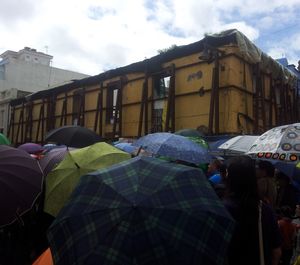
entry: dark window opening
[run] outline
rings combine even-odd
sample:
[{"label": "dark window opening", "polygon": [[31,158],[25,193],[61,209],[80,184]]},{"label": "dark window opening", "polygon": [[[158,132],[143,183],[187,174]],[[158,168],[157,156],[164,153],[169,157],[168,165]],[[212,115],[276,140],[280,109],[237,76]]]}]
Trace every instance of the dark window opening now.
[{"label": "dark window opening", "polygon": [[80,125],[80,119],[79,114],[80,116],[80,110],[82,102],[82,98],[83,96],[81,92],[82,91],[75,91],[73,95],[73,104],[72,113],[73,113],[72,117],[72,121],[73,125]]},{"label": "dark window opening", "polygon": [[116,114],[117,113],[117,120],[119,117],[119,113],[116,111],[118,94],[119,88],[115,86],[111,86],[107,89],[106,108],[106,123],[109,124],[113,124]]},{"label": "dark window opening", "polygon": [[153,79],[154,84],[153,89],[153,98],[156,99],[162,99],[168,96],[170,84],[170,80],[171,76],[166,76],[162,77],[158,77]]}]

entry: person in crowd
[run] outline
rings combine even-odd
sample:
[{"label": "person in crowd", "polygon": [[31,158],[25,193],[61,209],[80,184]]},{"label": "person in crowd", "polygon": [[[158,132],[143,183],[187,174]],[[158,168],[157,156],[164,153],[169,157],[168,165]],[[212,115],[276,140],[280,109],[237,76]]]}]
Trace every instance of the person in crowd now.
[{"label": "person in crowd", "polygon": [[207,173],[207,177],[208,177],[210,182],[214,184],[217,184],[221,183],[220,168],[223,163],[222,162],[220,159],[213,159],[208,166]]},{"label": "person in crowd", "polygon": [[[228,194],[224,201],[225,206],[236,222],[236,226],[228,250],[228,265],[252,265],[260,264],[260,258],[263,260],[265,265],[278,265],[281,254],[281,238],[279,228],[273,210],[266,204],[260,202],[258,194],[257,183],[255,172],[255,163],[249,156],[239,156],[228,160],[227,165],[227,182]],[[259,233],[259,227],[262,227],[262,233]],[[258,220],[261,220],[260,225]]]},{"label": "person in crowd", "polygon": [[220,181],[220,182],[216,184],[211,181],[210,182],[216,193],[220,199],[224,199],[226,194],[226,186],[227,170],[227,166],[224,164],[222,164],[219,169]]},{"label": "person in crowd", "polygon": [[[296,236],[294,244],[293,254],[291,262],[291,264],[295,263],[298,257],[300,257],[300,205],[296,205],[295,216],[293,219],[292,223],[295,224],[296,228]],[[299,259],[299,263],[300,265],[300,261]]]},{"label": "person in crowd", "polygon": [[276,174],[277,181],[278,185],[277,196],[277,200],[276,204],[279,209],[283,206],[288,206],[293,210],[291,211],[295,211],[296,206],[297,202],[297,192],[296,188],[292,185],[290,178],[282,172],[278,171]]},{"label": "person in crowd", "polygon": [[282,244],[282,251],[281,264],[284,265],[290,265],[291,257],[292,259],[294,241],[296,234],[296,226],[292,221],[292,209],[288,206],[283,206],[280,211],[281,215],[281,217],[279,221],[278,222],[281,234],[283,239]]},{"label": "person in crowd", "polygon": [[258,191],[259,199],[268,204],[272,207],[275,207],[277,195],[277,188],[276,186],[274,173],[275,171],[274,167],[270,162],[261,160],[256,162],[256,175],[257,179]]}]

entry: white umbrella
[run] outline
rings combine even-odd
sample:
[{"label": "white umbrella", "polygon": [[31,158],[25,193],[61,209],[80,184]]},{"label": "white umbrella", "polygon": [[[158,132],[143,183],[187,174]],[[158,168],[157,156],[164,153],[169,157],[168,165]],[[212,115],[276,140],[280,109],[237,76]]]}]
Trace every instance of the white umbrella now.
[{"label": "white umbrella", "polygon": [[224,150],[224,155],[238,155],[246,153],[250,148],[254,142],[258,139],[259,136],[247,135],[239,135],[241,136],[237,136],[230,139],[218,147],[220,149]]}]

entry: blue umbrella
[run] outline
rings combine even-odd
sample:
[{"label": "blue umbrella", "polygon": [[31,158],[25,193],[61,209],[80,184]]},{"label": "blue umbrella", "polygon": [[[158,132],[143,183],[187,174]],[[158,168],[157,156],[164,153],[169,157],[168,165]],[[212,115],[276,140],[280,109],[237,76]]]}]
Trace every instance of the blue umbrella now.
[{"label": "blue umbrella", "polygon": [[298,181],[296,182],[300,182],[300,168],[297,168],[295,164],[283,162],[275,162],[277,163],[273,163],[275,167],[276,168],[292,179]]},{"label": "blue umbrella", "polygon": [[170,157],[170,158],[196,164],[205,163],[209,163],[210,159],[207,149],[194,142],[183,136],[173,134],[169,133],[155,133],[153,134],[149,134],[140,138],[132,145],[141,147],[145,150],[154,154],[164,156]]},{"label": "blue umbrella", "polygon": [[133,146],[132,143],[116,143],[118,144],[113,145],[117,148],[123,151],[131,154],[132,153],[136,150],[137,150],[137,147]]}]

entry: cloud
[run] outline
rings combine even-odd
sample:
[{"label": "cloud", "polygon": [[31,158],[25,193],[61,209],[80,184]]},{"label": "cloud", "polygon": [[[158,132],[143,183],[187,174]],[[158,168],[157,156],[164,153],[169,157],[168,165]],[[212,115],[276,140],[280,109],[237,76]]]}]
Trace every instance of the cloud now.
[{"label": "cloud", "polygon": [[298,33],[293,35],[289,38],[283,39],[282,40],[272,44],[268,50],[267,53],[272,57],[277,59],[278,58],[286,57],[288,60],[289,64],[293,64],[298,65],[298,61],[300,60],[300,49],[299,45],[300,41],[300,33]]},{"label": "cloud", "polygon": [[30,20],[38,11],[36,3],[34,0],[3,0],[5,1],[1,1],[0,14],[0,21],[1,23],[6,25],[10,25],[10,28],[16,24],[17,23],[23,20]]},{"label": "cloud", "polygon": [[[298,37],[286,47],[283,38],[283,32],[289,41],[298,27],[288,30],[284,30],[290,25],[299,25],[300,0],[247,0],[243,1],[235,0],[184,0],[159,0],[155,1],[145,0],[133,0],[129,1],[113,0],[41,0],[37,1],[29,0],[1,0],[0,19],[7,24],[0,23],[1,39],[6,41],[1,43],[2,53],[7,49],[18,50],[26,46],[32,47],[44,52],[47,44],[49,54],[54,56],[53,62],[54,66],[90,74],[97,74],[102,71],[126,65],[156,55],[158,50],[169,47],[174,44],[179,45],[189,44],[202,38],[205,33],[214,33],[231,28],[236,28],[241,31],[251,40],[256,42],[261,49],[274,53],[283,49],[288,54],[293,54],[293,58],[300,57],[300,52],[297,45]],[[11,21],[12,27],[7,26]]]}]

